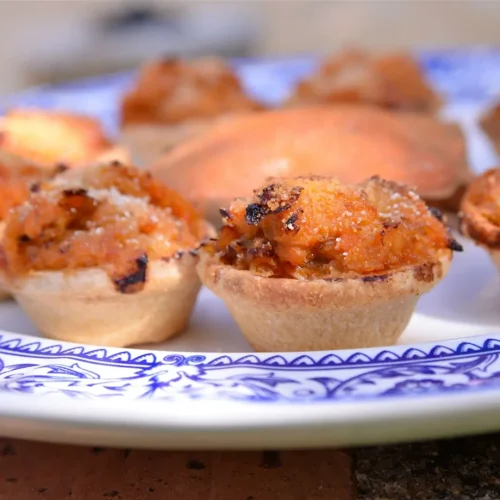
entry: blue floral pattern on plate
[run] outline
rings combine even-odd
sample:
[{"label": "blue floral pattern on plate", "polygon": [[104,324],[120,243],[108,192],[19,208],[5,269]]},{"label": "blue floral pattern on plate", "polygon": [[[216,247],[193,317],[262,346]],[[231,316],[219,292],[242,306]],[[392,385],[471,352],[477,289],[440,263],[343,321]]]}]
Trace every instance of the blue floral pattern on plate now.
[{"label": "blue floral pattern on plate", "polygon": [[[0,391],[42,395],[55,394],[71,398],[112,398],[178,400],[205,400],[212,399],[254,402],[309,403],[323,401],[356,401],[371,398],[404,398],[423,394],[468,391],[500,387],[500,337],[494,335],[463,340],[413,346],[326,353],[288,354],[179,354],[157,351],[147,352],[131,349],[117,350],[67,344],[6,333],[0,337]],[[425,52],[417,55],[433,84],[452,102],[468,101],[480,103],[496,98],[500,89],[500,50],[480,49],[472,51]],[[118,97],[131,82],[132,74],[120,74],[99,77],[55,87],[44,87],[23,93],[3,102],[2,109],[15,105],[33,106],[82,112],[99,117],[110,131],[116,131],[118,114]],[[311,57],[291,60],[241,61],[235,63],[250,93],[270,103],[275,103],[284,98],[294,82],[313,68],[316,63]]]},{"label": "blue floral pattern on plate", "polygon": [[35,394],[59,394],[75,398],[116,398],[180,400],[185,399],[198,400],[215,399],[254,402],[285,402],[302,403],[355,400],[377,397],[416,395],[440,392],[474,390],[485,387],[500,386],[500,339],[488,338],[452,343],[428,344],[417,347],[398,347],[360,351],[316,352],[305,354],[176,354],[159,351],[148,352],[65,345],[47,341],[6,335],[0,341],[0,391],[6,391]]}]

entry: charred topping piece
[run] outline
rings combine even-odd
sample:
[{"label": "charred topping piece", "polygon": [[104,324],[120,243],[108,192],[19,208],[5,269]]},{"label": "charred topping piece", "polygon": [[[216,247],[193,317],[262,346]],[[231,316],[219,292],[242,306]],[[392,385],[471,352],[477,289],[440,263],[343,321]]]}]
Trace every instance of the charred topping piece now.
[{"label": "charred topping piece", "polygon": [[297,224],[296,224],[302,212],[304,211],[301,209],[293,213],[284,223],[286,232],[298,232],[300,228],[299,228]]},{"label": "charred topping piece", "polygon": [[70,168],[67,164],[63,163],[58,163],[56,166],[55,173],[57,174],[61,174],[65,172]]},{"label": "charred topping piece", "polygon": [[383,275],[378,275],[368,276],[362,277],[362,281],[365,282],[373,282],[386,281],[389,277],[389,276],[385,274]]},{"label": "charred topping piece", "polygon": [[18,239],[19,243],[27,243],[31,241],[31,238],[27,235],[25,234],[21,234]]},{"label": "charred topping piece", "polygon": [[438,220],[441,222],[443,221],[443,216],[442,211],[435,207],[429,207],[429,210],[432,215]]},{"label": "charred topping piece", "polygon": [[225,219],[227,220],[231,220],[232,218],[232,216],[229,211],[223,208],[220,208],[219,211],[220,215]]},{"label": "charred topping piece", "polygon": [[260,203],[249,204],[246,209],[245,219],[248,225],[257,225],[262,218],[268,215],[280,213],[291,208],[293,204],[297,201],[304,187],[297,186],[290,188],[281,184],[272,184],[255,193]]},{"label": "charred topping piece", "polygon": [[449,244],[449,248],[454,251],[458,252],[462,252],[463,250],[463,246],[453,238],[451,237],[450,236]]},{"label": "charred topping piece", "polygon": [[248,254],[254,256],[254,257],[258,256],[265,257],[272,257],[274,253],[272,245],[270,242],[261,238],[255,239],[255,241],[253,246],[248,249]]},{"label": "charred topping piece", "polygon": [[148,255],[145,253],[135,260],[135,270],[129,274],[120,278],[114,280],[115,287],[120,293],[127,294],[135,293],[141,291],[144,287],[147,277]]},{"label": "charred topping piece", "polygon": [[247,224],[252,225],[257,225],[260,221],[266,214],[264,207],[258,204],[249,204],[246,209],[245,218]]}]

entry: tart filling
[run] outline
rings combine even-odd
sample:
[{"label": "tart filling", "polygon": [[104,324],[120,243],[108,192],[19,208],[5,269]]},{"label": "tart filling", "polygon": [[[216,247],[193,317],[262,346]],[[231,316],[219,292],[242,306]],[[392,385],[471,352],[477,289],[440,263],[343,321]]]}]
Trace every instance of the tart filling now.
[{"label": "tart filling", "polygon": [[52,181],[42,183],[26,203],[14,209],[7,220],[3,242],[7,276],[18,277],[34,271],[67,271],[91,268],[99,268],[105,271],[120,293],[134,293],[143,289],[147,276],[148,262],[155,260],[167,260],[182,252],[195,248],[203,236],[204,226],[194,209],[173,191],[152,179],[148,173],[140,172],[133,168],[119,165],[106,165],[69,172]]},{"label": "tart filling", "polygon": [[216,123],[228,121],[239,115],[254,112],[264,107],[247,96],[241,83],[230,67],[220,59],[207,58],[190,61],[169,59],[152,62],[144,66],[141,70],[136,84],[124,98],[121,107],[121,140],[130,150],[134,161],[141,166],[147,166],[167,151],[179,144],[202,133]]},{"label": "tart filling", "polygon": [[[2,237],[5,227],[5,221],[9,214],[11,209],[23,203],[29,198],[31,191],[37,189],[40,181],[52,178],[62,171],[60,167],[50,168],[41,168],[34,164],[17,157],[13,157],[0,151],[0,238]],[[3,280],[0,276],[0,301],[9,297]]]},{"label": "tart filling", "polygon": [[122,160],[126,159],[126,153],[113,145],[105,135],[98,121],[86,116],[63,112],[34,109],[12,109],[0,120],[0,149],[12,155],[29,160],[37,164],[53,166],[57,164],[76,165],[91,163],[102,160]]},{"label": "tart filling", "polygon": [[242,85],[232,70],[222,60],[206,58],[189,62],[175,59],[156,61],[146,65],[142,69],[135,87],[126,95],[122,103],[122,125],[154,124],[177,124],[191,120],[197,120],[217,117],[229,113],[236,113],[254,111],[263,107],[246,95]]},{"label": "tart filling", "polygon": [[41,181],[50,179],[63,171],[62,167],[56,167],[49,169],[42,169],[32,163],[19,159],[15,159],[0,153],[0,222],[4,221],[12,208],[21,204],[27,200],[31,192],[37,190]]},{"label": "tart filling", "polygon": [[441,219],[440,213],[434,209],[430,210],[414,191],[401,185],[374,177],[358,185],[346,186],[331,178],[311,177],[275,181],[256,191],[251,200],[237,200],[226,210],[221,210],[224,222],[219,238],[208,245],[206,251],[218,258],[221,263],[265,277],[305,280],[379,276],[437,261],[442,253],[460,249],[460,245],[453,239]]},{"label": "tart filling", "polygon": [[470,184],[463,198],[462,202],[460,218],[462,231],[478,243],[494,251],[500,251],[500,168],[491,169],[481,175]]},{"label": "tart filling", "polygon": [[434,112],[441,106],[441,100],[428,84],[416,62],[407,55],[403,54],[394,54],[378,57],[372,56],[362,51],[350,50],[334,56],[324,62],[315,74],[300,82],[290,100],[290,104],[341,102],[371,104],[393,109]]}]

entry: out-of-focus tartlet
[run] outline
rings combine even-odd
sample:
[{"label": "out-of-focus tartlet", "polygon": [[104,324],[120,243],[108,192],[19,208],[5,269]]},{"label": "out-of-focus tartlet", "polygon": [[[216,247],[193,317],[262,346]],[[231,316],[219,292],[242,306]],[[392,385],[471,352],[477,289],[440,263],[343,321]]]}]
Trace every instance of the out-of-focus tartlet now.
[{"label": "out-of-focus tartlet", "polygon": [[[40,166],[4,152],[0,148],[0,240],[2,236],[5,228],[5,221],[9,214],[10,210],[26,201],[30,195],[31,191],[37,191],[40,182],[54,177],[63,170],[60,166],[49,168],[41,168]],[[0,274],[0,300],[7,299],[9,295],[5,288]]]},{"label": "out-of-focus tartlet", "polygon": [[487,136],[494,147],[498,155],[500,155],[500,103],[498,103],[490,108],[480,117],[479,122],[480,126]]},{"label": "out-of-focus tartlet", "polygon": [[298,83],[286,104],[290,106],[310,104],[360,103],[398,110],[407,110],[434,113],[441,107],[442,100],[429,84],[415,60],[407,54],[399,53],[376,56],[360,50],[346,50],[325,60],[314,73]]},{"label": "out-of-focus tartlet", "polygon": [[58,164],[62,164],[69,167],[86,165],[93,163],[104,163],[114,161],[128,162],[128,154],[124,148],[111,142],[106,136],[99,122],[88,116],[64,112],[29,108],[11,109],[0,120],[0,150],[5,153],[33,163],[41,167],[51,168]]},{"label": "out-of-focus tartlet", "polygon": [[263,105],[248,96],[235,73],[223,60],[215,58],[203,58],[191,61],[172,59],[154,61],[142,67],[134,86],[123,98],[121,111],[122,131],[122,140],[130,149],[134,161],[146,166],[163,153],[177,144],[205,130],[213,124],[235,116],[263,109]]},{"label": "out-of-focus tartlet", "polygon": [[446,228],[438,211],[429,209],[414,191],[401,185],[374,177],[358,185],[343,185],[331,178],[311,177],[273,181],[256,191],[252,199],[237,199],[227,210],[222,210],[224,225],[217,240],[209,242],[202,250],[198,270],[202,282],[224,301],[249,342],[257,351],[296,351],[352,348],[392,344],[398,339],[408,323],[420,295],[432,289],[447,273],[453,250],[461,250]]},{"label": "out-of-focus tartlet", "polygon": [[290,177],[314,175],[333,176],[346,183],[355,183],[374,175],[413,186],[427,202],[444,210],[457,210],[465,187],[474,176],[468,166],[466,144],[463,132],[457,124],[439,122],[434,117],[421,113],[395,113],[372,106],[340,105],[332,107],[309,107],[261,112],[250,116],[236,118],[229,123],[220,124],[203,134],[186,142],[158,159],[151,167],[151,171],[161,180],[171,186],[205,213],[206,218],[215,224],[219,221],[218,209],[228,205],[234,197],[244,197],[252,195],[252,187],[260,185],[269,177]]},{"label": "out-of-focus tartlet", "polygon": [[175,192],[154,180],[149,173],[116,164],[72,170],[40,186],[25,203],[12,210],[7,218],[3,241],[2,269],[7,288],[42,332],[49,337],[68,341],[115,346],[163,341],[183,330],[188,322],[200,285],[195,269],[197,260],[196,249],[209,230],[196,211]]},{"label": "out-of-focus tartlet", "polygon": [[462,232],[488,251],[494,263],[500,272],[500,168],[495,168],[487,171],[481,175],[473,182],[469,186],[463,198],[461,207],[460,218],[461,228]]}]

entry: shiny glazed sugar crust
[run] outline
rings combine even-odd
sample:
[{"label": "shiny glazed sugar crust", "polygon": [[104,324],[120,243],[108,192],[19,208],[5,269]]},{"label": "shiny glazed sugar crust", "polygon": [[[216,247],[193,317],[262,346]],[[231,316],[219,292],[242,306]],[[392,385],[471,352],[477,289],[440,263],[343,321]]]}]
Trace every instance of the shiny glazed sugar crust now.
[{"label": "shiny glazed sugar crust", "polygon": [[425,203],[411,190],[403,186],[374,177],[358,185],[343,185],[331,178],[311,177],[275,181],[256,191],[252,200],[236,200],[227,210],[222,210],[224,225],[218,239],[207,246],[206,251],[218,257],[221,262],[242,270],[250,270],[261,276],[304,279],[350,277],[384,274],[414,266],[436,262],[445,250],[451,249],[460,250],[459,246],[451,237],[438,212],[429,210]]},{"label": "shiny glazed sugar crust", "polygon": [[135,87],[124,98],[122,104],[122,124],[161,123],[176,123],[195,118],[212,118],[222,114],[262,109],[261,105],[246,96],[243,87],[231,68],[220,59],[204,58],[190,62],[173,59],[159,60],[146,65],[142,68]]},{"label": "shiny glazed sugar crust", "polygon": [[120,291],[128,293],[140,290],[144,283],[145,273],[149,261],[169,258],[180,252],[195,248],[203,235],[203,223],[194,210],[176,193],[152,179],[148,173],[120,165],[109,165],[85,169],[74,170],[60,176],[52,182],[44,182],[26,203],[13,210],[6,223],[4,239],[4,255],[7,274],[18,276],[30,271],[74,270],[97,267],[106,271]]}]

